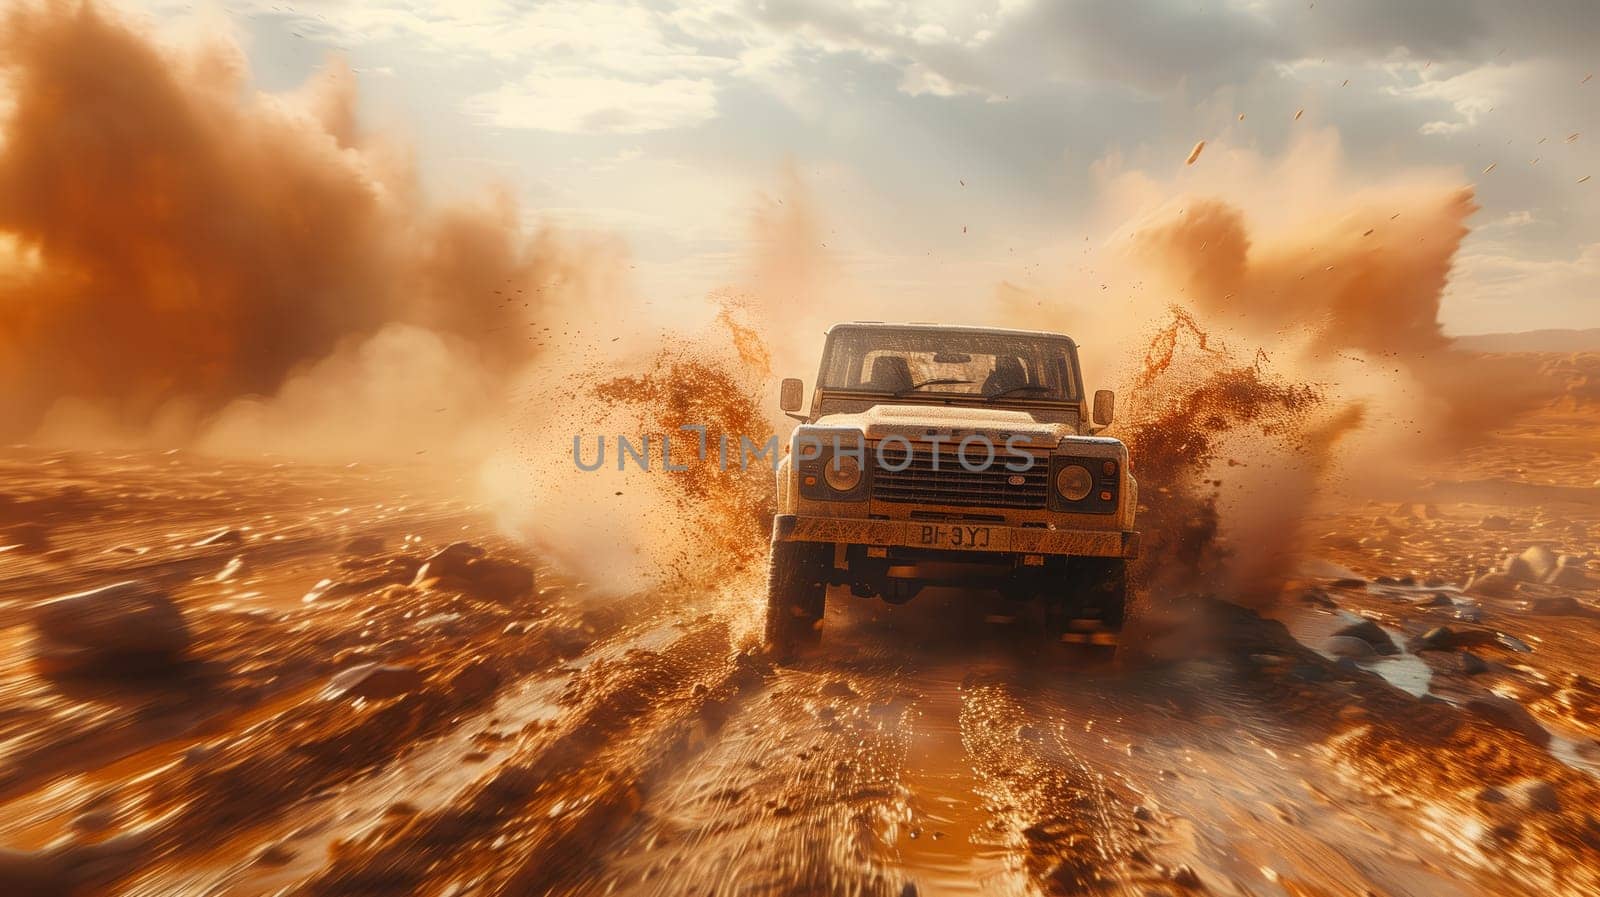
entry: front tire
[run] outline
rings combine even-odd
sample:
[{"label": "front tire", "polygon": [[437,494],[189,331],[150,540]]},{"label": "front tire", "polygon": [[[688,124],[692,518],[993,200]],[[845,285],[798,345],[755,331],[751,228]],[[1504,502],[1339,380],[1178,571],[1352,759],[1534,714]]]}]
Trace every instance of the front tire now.
[{"label": "front tire", "polygon": [[1073,557],[1054,592],[1045,596],[1047,632],[1052,641],[1075,643],[1099,649],[1104,653],[1115,653],[1117,647],[1098,643],[1091,636],[1102,633],[1119,636],[1125,623],[1128,591],[1126,561],[1121,558]]},{"label": "front tire", "polygon": [[771,545],[765,631],[767,644],[780,660],[791,658],[801,647],[817,644],[820,639],[820,629],[825,608],[827,580],[827,564],[833,547],[825,543],[793,542],[775,542]]}]

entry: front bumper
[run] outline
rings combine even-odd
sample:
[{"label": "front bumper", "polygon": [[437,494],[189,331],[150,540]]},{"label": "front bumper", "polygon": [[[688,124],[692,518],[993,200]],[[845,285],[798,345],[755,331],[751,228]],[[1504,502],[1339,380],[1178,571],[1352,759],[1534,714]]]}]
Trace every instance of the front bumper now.
[{"label": "front bumper", "polygon": [[1052,529],[1008,526],[957,521],[914,521],[815,517],[778,514],[774,520],[772,541],[795,541],[959,551],[1071,556],[1136,558],[1139,552],[1140,534],[1136,532]]}]

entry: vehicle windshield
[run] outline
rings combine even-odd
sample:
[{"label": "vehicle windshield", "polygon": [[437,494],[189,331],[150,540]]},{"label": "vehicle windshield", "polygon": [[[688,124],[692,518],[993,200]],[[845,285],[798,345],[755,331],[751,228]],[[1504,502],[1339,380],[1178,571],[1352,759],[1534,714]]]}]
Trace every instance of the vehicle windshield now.
[{"label": "vehicle windshield", "polygon": [[819,385],[822,389],[902,396],[935,395],[994,400],[1023,399],[1067,401],[1079,398],[1071,344],[1066,338],[977,331],[862,327],[835,329],[828,343]]}]

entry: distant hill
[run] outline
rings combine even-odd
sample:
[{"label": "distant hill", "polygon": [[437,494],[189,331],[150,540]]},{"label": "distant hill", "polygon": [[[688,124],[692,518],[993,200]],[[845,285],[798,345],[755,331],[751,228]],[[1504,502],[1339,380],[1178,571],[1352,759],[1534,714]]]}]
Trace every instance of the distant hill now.
[{"label": "distant hill", "polygon": [[1524,352],[1600,352],[1600,328],[1586,329],[1548,329],[1511,333],[1477,334],[1455,338],[1455,346],[1463,350],[1489,353]]}]

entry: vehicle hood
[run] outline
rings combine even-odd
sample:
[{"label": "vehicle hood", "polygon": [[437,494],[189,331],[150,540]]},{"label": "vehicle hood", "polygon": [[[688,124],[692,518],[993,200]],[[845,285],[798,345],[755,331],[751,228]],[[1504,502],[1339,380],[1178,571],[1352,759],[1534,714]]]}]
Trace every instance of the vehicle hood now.
[{"label": "vehicle hood", "polygon": [[941,435],[956,441],[970,435],[983,435],[1000,446],[1013,436],[1020,437],[1027,445],[1047,450],[1055,448],[1061,440],[1070,438],[1075,441],[1116,442],[1102,437],[1082,437],[1068,424],[1039,422],[1026,412],[1007,409],[988,409],[942,405],[896,405],[877,405],[864,411],[825,415],[808,426],[822,428],[849,428],[861,430],[869,440],[878,440],[895,434],[912,441],[925,440],[928,436]]}]

